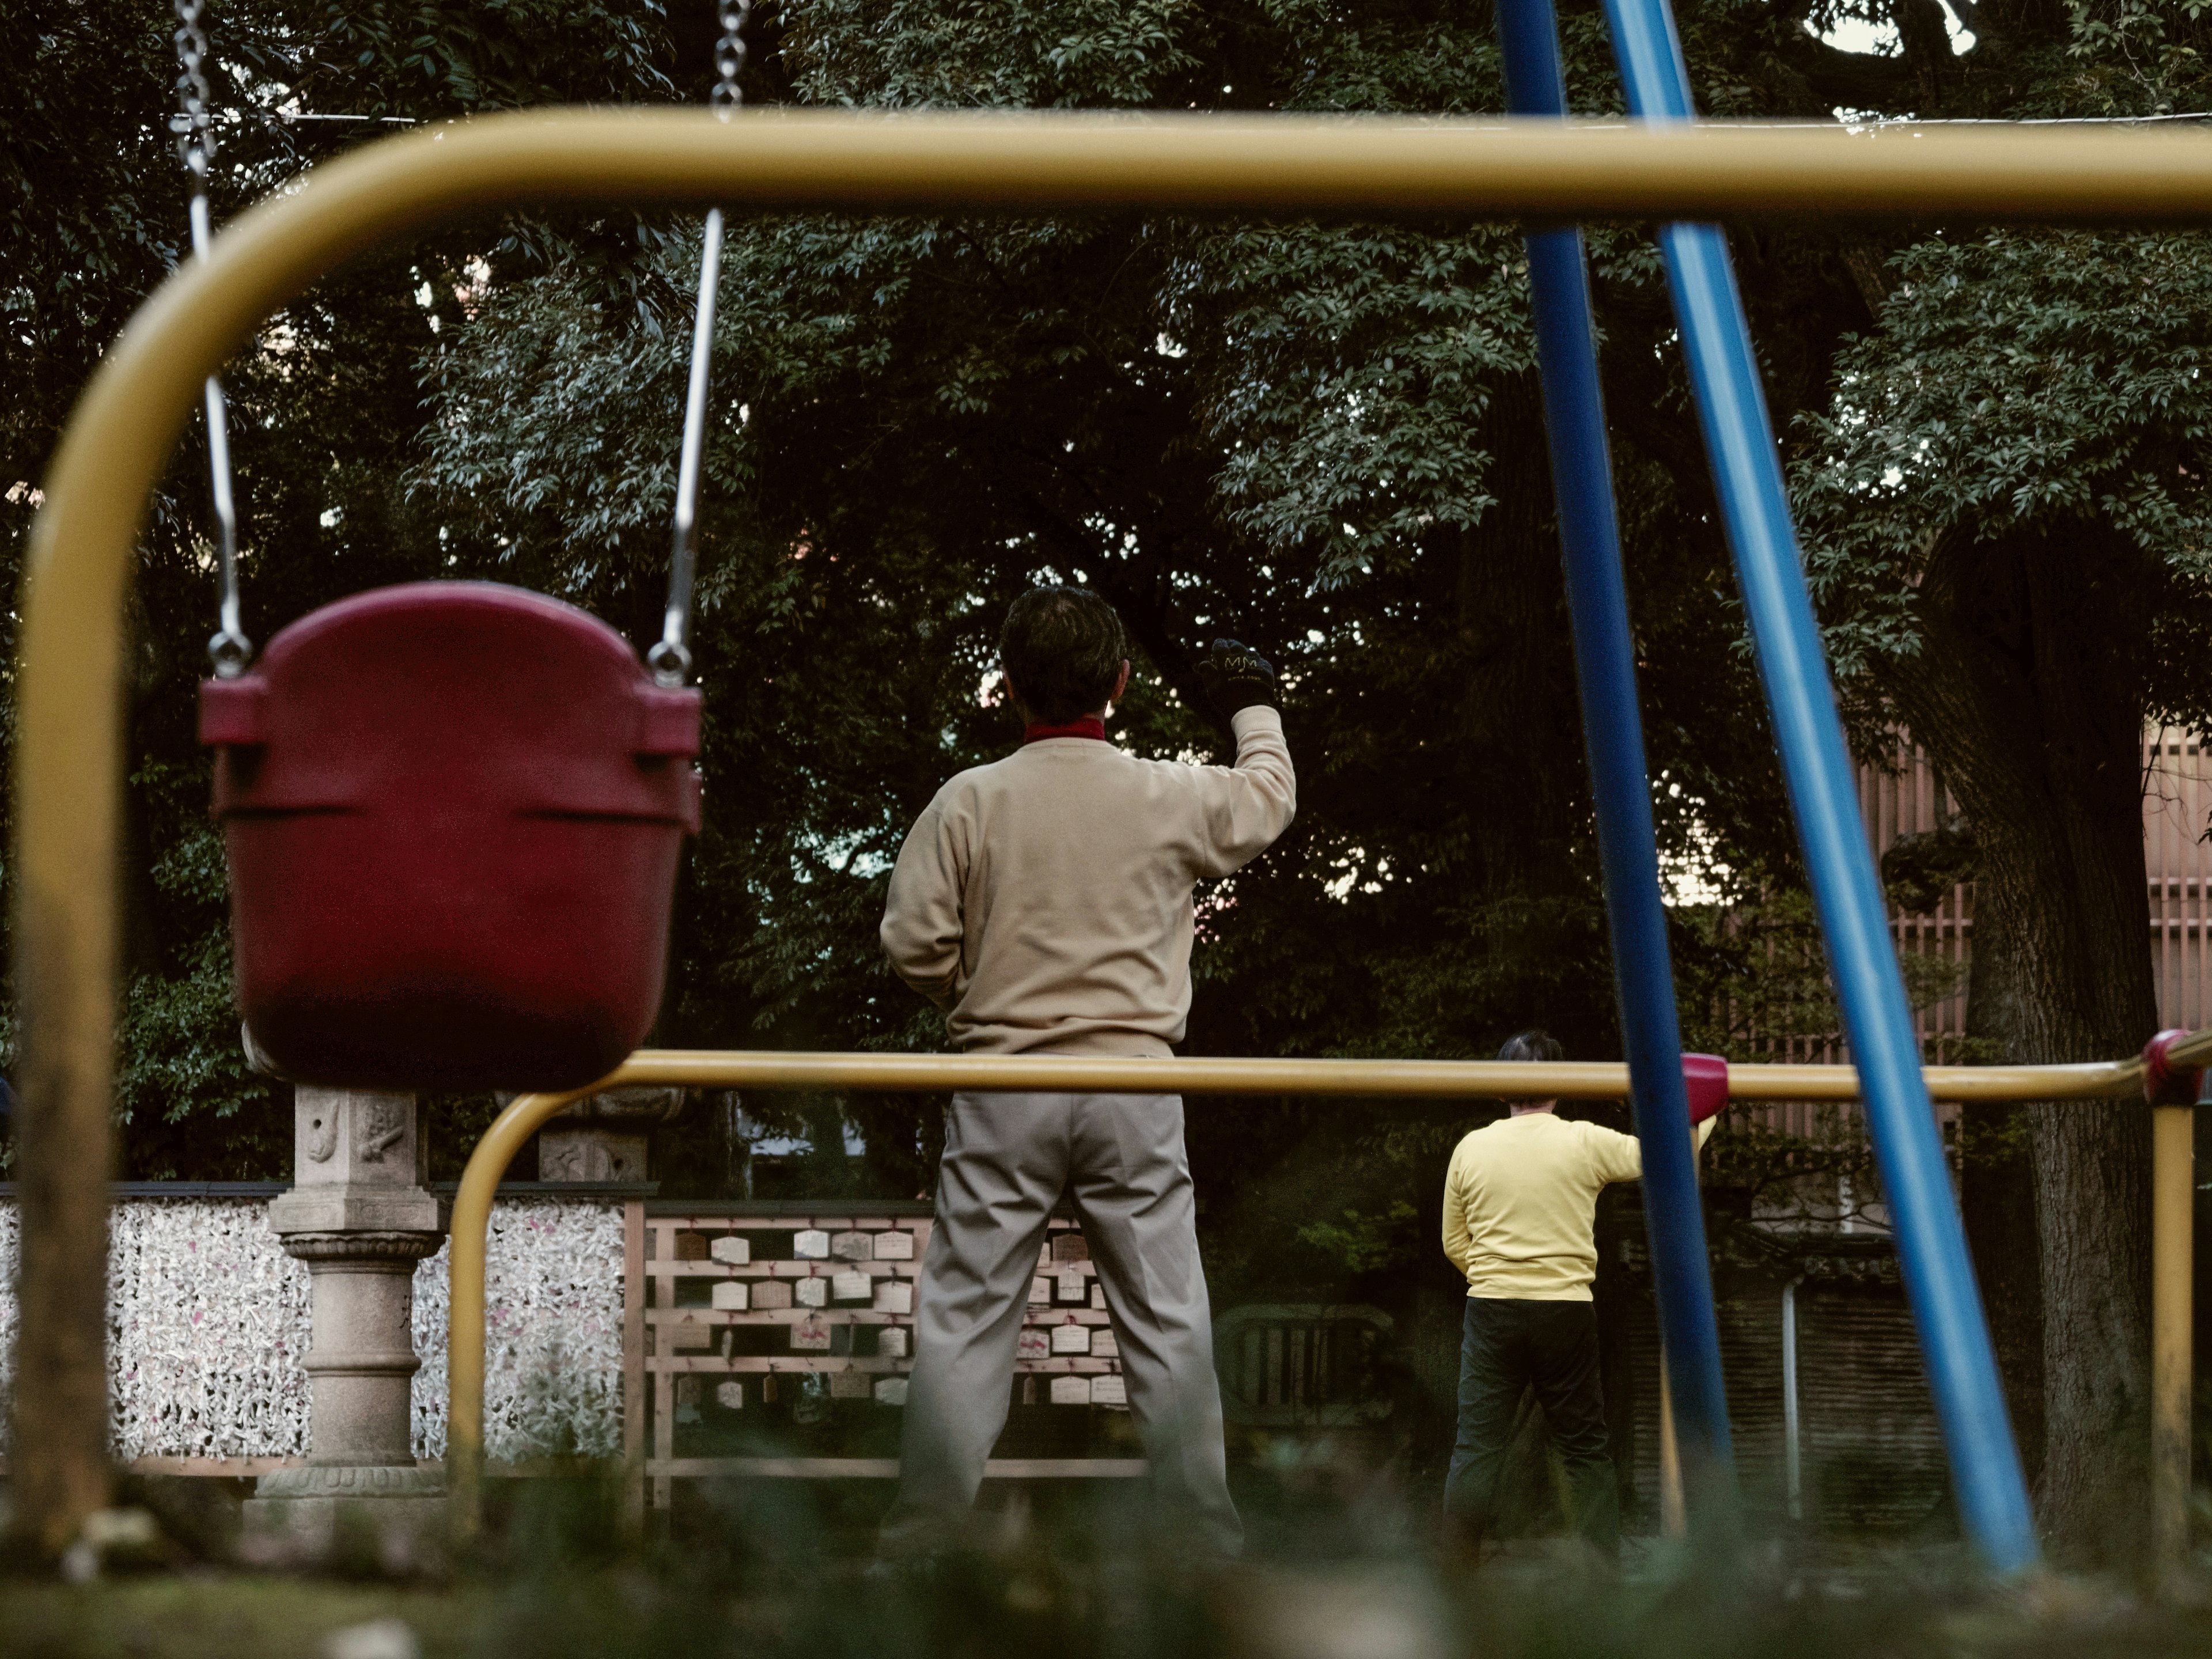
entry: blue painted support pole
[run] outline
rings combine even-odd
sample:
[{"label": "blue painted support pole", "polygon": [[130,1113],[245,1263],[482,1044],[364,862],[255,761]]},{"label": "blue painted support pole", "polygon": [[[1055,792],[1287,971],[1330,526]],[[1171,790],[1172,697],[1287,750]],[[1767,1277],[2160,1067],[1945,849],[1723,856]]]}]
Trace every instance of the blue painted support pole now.
[{"label": "blue painted support pole", "polygon": [[[1582,238],[1574,228],[1536,229],[1526,234],[1543,396],[1621,1020],[1644,1167],[1643,1188],[1656,1294],[1692,1528],[1703,1540],[1733,1538],[1736,1512],[1728,1415],[1688,1109],[1637,690],[1633,651]],[[1500,0],[1497,10],[1512,112],[1563,116],[1566,112],[1552,0]]]},{"label": "blue painted support pole", "polygon": [[[1714,224],[1665,225],[1659,233],[1703,433],[1753,634],[1778,748],[1826,945],[1926,1367],[1950,1459],[1955,1495],[1967,1537],[1997,1572],[2016,1574],[2036,1564],[2039,1546],[1989,1333],[1930,1102],[1921,1075],[1916,1033],[1887,927],[1885,902],[1858,810],[1856,785],[1792,525],[1768,411],[1723,233]],[[1632,115],[1657,123],[1694,119],[1686,64],[1666,0],[1604,0]]]}]

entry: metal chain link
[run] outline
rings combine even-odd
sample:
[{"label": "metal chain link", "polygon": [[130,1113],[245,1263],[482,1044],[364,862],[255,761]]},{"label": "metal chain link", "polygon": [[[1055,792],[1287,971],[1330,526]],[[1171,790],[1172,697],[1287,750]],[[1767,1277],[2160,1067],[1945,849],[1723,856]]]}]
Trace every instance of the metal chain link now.
[{"label": "metal chain link", "polygon": [[[710,210],[706,220],[678,477],[668,593],[662,637],[646,655],[657,684],[672,689],[682,686],[689,677],[693,659],[687,643],[696,569],[694,536],[724,222],[720,208]],[[718,14],[723,33],[714,48],[718,81],[711,97],[712,107],[725,119],[743,103],[739,77],[748,52],[742,33],[750,15],[750,0],[721,0]]]},{"label": "metal chain link", "polygon": [[743,98],[739,76],[747,58],[747,47],[742,34],[750,12],[750,0],[723,0],[719,8],[719,20],[724,32],[715,48],[715,64],[719,77],[711,101],[715,106],[733,108],[742,105]]},{"label": "metal chain link", "polygon": [[209,45],[202,21],[205,9],[204,0],[175,0],[174,10],[179,21],[174,40],[180,71],[176,82],[180,112],[170,118],[169,128],[176,136],[179,157],[191,175],[196,192],[204,192],[214,146],[211,118],[207,107],[211,94],[204,70]]},{"label": "metal chain link", "polygon": [[[211,231],[207,191],[215,143],[210,105],[211,94],[205,73],[209,43],[202,24],[205,0],[173,0],[179,25],[174,40],[180,71],[176,82],[180,111],[168,123],[190,180],[189,219],[193,256],[202,260],[208,258]],[[243,631],[238,574],[237,526],[224,395],[218,378],[210,375],[204,386],[210,455],[211,490],[220,547],[220,627],[207,647],[216,678],[234,678],[242,673],[252,658],[252,643]]]}]

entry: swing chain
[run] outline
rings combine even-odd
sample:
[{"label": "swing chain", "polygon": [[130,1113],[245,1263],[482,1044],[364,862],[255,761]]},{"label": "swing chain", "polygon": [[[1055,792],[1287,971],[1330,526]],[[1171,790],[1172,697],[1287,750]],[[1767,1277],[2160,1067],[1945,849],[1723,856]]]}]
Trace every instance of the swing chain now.
[{"label": "swing chain", "polygon": [[176,136],[179,159],[191,174],[196,191],[204,191],[214,146],[212,123],[207,106],[211,93],[204,69],[209,44],[202,21],[205,0],[175,0],[174,10],[179,24],[173,39],[181,70],[176,82],[181,112],[170,118],[169,127]]},{"label": "swing chain", "polygon": [[[173,37],[180,70],[176,82],[180,111],[168,121],[190,182],[189,219],[193,256],[206,260],[211,233],[207,190],[215,143],[209,105],[212,94],[204,71],[210,46],[203,22],[206,0],[173,0],[179,27]],[[204,386],[213,504],[220,542],[220,627],[207,647],[216,678],[233,679],[244,672],[252,657],[252,643],[243,631],[238,574],[237,527],[224,397],[219,379],[210,375]]]},{"label": "swing chain", "polygon": [[[702,262],[679,466],[669,583],[662,637],[649,649],[645,659],[657,684],[672,690],[684,685],[694,662],[687,642],[696,572],[694,537],[724,221],[720,208],[709,211],[704,227]],[[714,50],[718,81],[712,95],[713,106],[723,118],[743,104],[739,75],[748,53],[742,33],[750,15],[750,0],[720,0],[719,18],[724,32]]]},{"label": "swing chain", "polygon": [[714,106],[726,108],[741,106],[744,100],[738,77],[747,58],[747,47],[742,35],[750,15],[751,0],[722,0],[719,7],[719,19],[723,33],[715,49],[715,64],[719,79],[711,98]]}]

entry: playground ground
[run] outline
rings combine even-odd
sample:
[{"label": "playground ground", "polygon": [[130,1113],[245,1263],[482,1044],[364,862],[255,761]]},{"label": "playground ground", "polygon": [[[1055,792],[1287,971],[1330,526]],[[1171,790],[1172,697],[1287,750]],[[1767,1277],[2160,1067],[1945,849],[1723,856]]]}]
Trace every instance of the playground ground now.
[{"label": "playground ground", "polygon": [[671,1562],[608,1563],[415,1586],[191,1571],[125,1576],[80,1586],[20,1583],[0,1587],[0,1651],[29,1659],[392,1659],[526,1655],[539,1659],[742,1655],[752,1659],[1020,1655],[1028,1659],[1596,1659],[1605,1655],[1744,1659],[2009,1659],[2013,1656],[2212,1653],[2212,1607],[2197,1596],[2159,1600],[2108,1579],[2057,1579],[2024,1591],[1976,1588],[1955,1576],[1955,1562],[1870,1553],[1848,1571],[1804,1572],[1770,1559],[1734,1582],[1690,1572],[1599,1579],[1574,1563],[1526,1555],[1455,1579],[1411,1562],[1261,1564],[1215,1575],[1150,1573],[1135,1563],[1046,1567],[1036,1562],[976,1563],[934,1585],[875,1584],[853,1563],[741,1583]]},{"label": "playground ground", "polygon": [[823,1659],[1017,1656],[1030,1659],[1600,1659],[1602,1655],[1656,1659],[2012,1659],[2012,1656],[2212,1654],[2212,1556],[2160,1591],[2118,1576],[2053,1576],[2007,1589],[1977,1579],[1954,1543],[1755,1540],[1729,1566],[1692,1560],[1677,1544],[1632,1540],[1616,1574],[1559,1540],[1510,1543],[1474,1573],[1446,1567],[1393,1515],[1371,1511],[1303,1530],[1278,1516],[1248,1563],[1209,1570],[1150,1547],[1140,1516],[1116,1504],[1001,1509],[978,1553],[920,1575],[872,1575],[865,1530],[788,1489],[708,1493],[658,1541],[624,1542],[602,1497],[551,1483],[511,1510],[483,1557],[398,1581],[367,1559],[318,1577],[246,1571],[219,1561],[220,1540],[171,1504],[159,1549],[82,1584],[0,1579],[0,1654],[12,1659],[437,1659],[441,1657]]}]

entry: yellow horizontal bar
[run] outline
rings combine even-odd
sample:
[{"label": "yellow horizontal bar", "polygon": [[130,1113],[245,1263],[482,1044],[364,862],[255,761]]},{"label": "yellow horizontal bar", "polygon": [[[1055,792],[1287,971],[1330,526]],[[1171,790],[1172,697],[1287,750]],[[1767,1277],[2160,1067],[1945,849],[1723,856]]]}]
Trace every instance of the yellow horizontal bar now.
[{"label": "yellow horizontal bar", "polygon": [[2167,1052],[2166,1059],[2170,1066],[2177,1071],[2212,1067],[2212,1026],[2175,1041]]},{"label": "yellow horizontal bar", "polygon": [[[645,1050],[635,1054],[599,1087],[645,1085],[899,1092],[1013,1091],[1449,1098],[1545,1096],[1567,1099],[1620,1099],[1630,1092],[1625,1064],[1337,1059],[1129,1058],[1101,1056]],[[2045,1066],[1930,1066],[1923,1071],[1932,1097],[1955,1101],[2099,1099],[2129,1097],[2140,1090],[2140,1066],[2129,1062]],[[1739,1101],[1850,1101],[1858,1097],[1857,1073],[1848,1066],[1747,1064],[1729,1067],[1730,1096]]]},{"label": "yellow horizontal bar", "polygon": [[161,395],[145,418],[173,432],[189,409],[169,388],[198,386],[276,308],[354,254],[435,223],[522,202],[674,205],[717,202],[732,210],[1018,213],[1104,210],[1265,215],[1639,220],[1785,215],[1822,219],[1899,217],[2114,223],[2212,223],[2212,134],[1939,128],[1852,132],[1835,125],[1651,127],[1529,120],[1049,112],[746,111],[726,119],[701,112],[551,110],[478,118],[369,144],[313,171],[240,216],[216,239],[210,261],[181,266],[133,322],[99,379],[137,379],[144,349],[180,354],[150,381]]},{"label": "yellow horizontal bar", "polygon": [[[1156,1058],[748,1051],[640,1050],[600,1082],[573,1092],[518,1096],[489,1128],[466,1166],[452,1212],[449,1277],[449,1483],[456,1531],[467,1537],[477,1526],[482,1470],[486,1234],[497,1182],[529,1135],[569,1103],[605,1088],[647,1085],[769,1090],[943,1092],[977,1090],[1473,1099],[1534,1095],[1577,1099],[1626,1098],[1628,1069],[1622,1064],[1327,1059]],[[2136,1097],[2142,1085],[2139,1061],[2063,1066],[1924,1068],[1930,1096],[1950,1100],[2090,1100]],[[1730,1098],[1741,1101],[1850,1101],[1858,1095],[1856,1069],[1837,1065],[1740,1065],[1729,1067]]]}]

